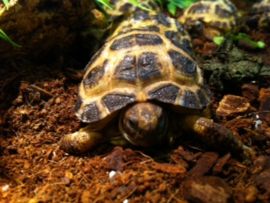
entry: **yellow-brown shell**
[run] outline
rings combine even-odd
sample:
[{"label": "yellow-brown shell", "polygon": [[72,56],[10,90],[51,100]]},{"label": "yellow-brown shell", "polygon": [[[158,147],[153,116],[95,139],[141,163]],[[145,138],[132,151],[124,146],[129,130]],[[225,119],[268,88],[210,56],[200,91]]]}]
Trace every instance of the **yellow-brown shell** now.
[{"label": "yellow-brown shell", "polygon": [[149,101],[156,101],[173,105],[194,109],[202,109],[206,107],[210,101],[210,92],[208,88],[204,83],[201,70],[193,58],[191,40],[189,36],[180,23],[176,20],[168,17],[162,13],[152,14],[145,11],[137,11],[128,19],[122,23],[112,36],[96,54],[86,67],[86,72],[79,88],[79,98],[76,105],[75,114],[84,122],[92,123],[100,120],[125,107],[131,103]]},{"label": "yellow-brown shell", "polygon": [[[131,3],[129,0],[111,0],[107,1],[113,6],[113,9],[109,9],[106,7],[104,7],[105,10],[112,20],[122,15],[128,15],[140,10],[140,8]],[[137,0],[138,3],[144,7],[148,9],[159,13],[160,9],[158,5],[155,1],[156,0]]]},{"label": "yellow-brown shell", "polygon": [[242,25],[243,27],[243,20],[238,12],[236,7],[235,6],[231,1],[227,0],[200,0],[192,4],[186,9],[185,10],[183,14],[179,19],[179,21],[183,24],[187,24],[191,22],[198,21],[199,21],[203,22],[206,27],[212,27],[224,32],[238,30]]},{"label": "yellow-brown shell", "polygon": [[257,25],[260,29],[264,29],[269,30],[270,28],[270,0],[262,0],[254,4],[253,5],[250,12],[249,13],[250,16],[249,21],[253,21],[254,20]]}]

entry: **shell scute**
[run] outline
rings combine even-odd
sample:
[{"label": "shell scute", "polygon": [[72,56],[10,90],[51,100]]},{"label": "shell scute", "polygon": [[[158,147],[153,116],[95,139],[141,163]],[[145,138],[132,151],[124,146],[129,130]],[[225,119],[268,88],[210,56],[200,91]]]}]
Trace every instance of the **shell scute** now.
[{"label": "shell scute", "polygon": [[111,46],[110,47],[111,50],[115,50],[126,49],[133,47],[137,45],[139,46],[150,45],[155,45],[162,44],[163,42],[163,41],[158,35],[152,34],[135,34],[133,35],[129,35],[125,37],[115,40]]},{"label": "shell scute", "polygon": [[134,102],[136,98],[137,97],[133,94],[123,94],[116,92],[112,93],[110,93],[106,95],[102,98],[102,101],[106,107],[109,111],[109,112],[113,112],[124,107],[129,104]]},{"label": "shell scute", "polygon": [[192,55],[192,47],[188,46],[190,45],[190,42],[189,41],[185,39],[181,40],[181,34],[177,32],[169,30],[165,32],[165,35],[172,43],[173,44],[177,47],[184,50],[186,52],[190,55]]},{"label": "shell scute", "polygon": [[84,106],[83,111],[80,115],[79,113],[79,118],[84,122],[90,123],[95,122],[99,120],[100,120],[100,110],[99,110],[97,105],[96,102],[94,102]]},{"label": "shell scute", "polygon": [[185,90],[184,89],[180,98],[180,104],[185,107],[198,109],[199,107],[200,109],[201,104],[195,93],[193,91],[186,89]]},{"label": "shell scute", "polygon": [[[197,66],[193,61],[186,57],[182,54],[181,53],[174,50],[172,50],[168,52],[169,55],[172,63],[176,71],[180,72],[180,74],[189,77],[195,77],[195,76],[197,73]],[[181,64],[180,62],[181,60]]]},{"label": "shell scute", "polygon": [[158,13],[156,16],[156,19],[158,23],[163,25],[167,27],[170,27],[171,23],[170,22],[169,17],[162,13]]},{"label": "shell scute", "polygon": [[117,65],[114,73],[114,77],[118,79],[123,80],[135,82],[136,80],[135,60],[135,56],[126,55],[122,61]]},{"label": "shell scute", "polygon": [[137,67],[138,73],[138,78],[143,82],[150,80],[155,77],[161,75],[161,71],[160,71],[162,67],[161,62],[160,64],[158,56],[156,53],[150,52],[144,52],[139,56],[138,61]]},{"label": "shell scute", "polygon": [[88,72],[88,73],[84,78],[83,82],[85,87],[89,88],[93,88],[94,86],[98,85],[103,76],[104,76],[105,68],[107,61],[106,59],[103,64],[104,65],[97,66],[91,69],[92,70]]},{"label": "shell scute", "polygon": [[151,15],[147,12],[135,12],[132,18],[136,21],[146,21],[151,19],[150,16]]},{"label": "shell scute", "polygon": [[[198,95],[199,101],[199,102],[203,107],[204,109],[209,103],[209,97],[208,99],[207,95],[205,95],[203,91],[201,90],[203,89],[198,89],[196,94]],[[211,92],[207,93],[210,94],[210,93]]]},{"label": "shell scute", "polygon": [[161,86],[148,92],[148,98],[149,100],[154,99],[161,102],[170,103],[175,103],[176,100],[181,90],[180,87],[177,86],[169,83],[166,84]]},{"label": "shell scute", "polygon": [[[135,6],[128,0],[120,0],[122,1],[116,0],[108,0],[108,1],[113,7],[113,9],[109,9],[105,6],[101,5],[105,11],[109,14],[111,20],[113,20],[120,16],[125,15],[136,13],[136,11],[140,10],[141,9]],[[159,6],[155,1],[143,0],[137,0],[138,3],[144,7],[148,8],[154,11],[158,12],[160,11]],[[138,16],[141,20],[147,17],[147,14],[139,16],[138,14],[137,18]]]}]

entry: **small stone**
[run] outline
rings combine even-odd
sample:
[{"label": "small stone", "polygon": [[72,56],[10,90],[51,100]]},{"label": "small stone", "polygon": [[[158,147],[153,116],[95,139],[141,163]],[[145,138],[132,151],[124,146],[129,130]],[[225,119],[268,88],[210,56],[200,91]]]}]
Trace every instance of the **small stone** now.
[{"label": "small stone", "polygon": [[223,168],[227,163],[231,157],[231,154],[229,153],[224,156],[218,159],[214,167],[213,168],[213,174],[217,174],[223,171]]},{"label": "small stone", "polygon": [[189,178],[183,183],[182,187],[184,195],[184,196],[188,201],[192,202],[207,203],[212,202],[225,203],[230,202],[230,199],[232,195],[232,190],[224,180],[218,177],[214,176],[209,176],[207,177],[199,177]]},{"label": "small stone", "polygon": [[269,114],[270,110],[270,88],[264,89],[266,88],[262,88],[260,91],[259,99],[258,99],[261,103],[259,109],[261,119],[262,118],[268,121],[269,123],[270,121],[270,112]]},{"label": "small stone", "polygon": [[212,152],[207,152],[203,154],[197,162],[197,163],[188,173],[189,175],[199,177],[197,176],[202,176],[207,173],[209,172],[212,167],[216,162],[218,158],[218,153]]},{"label": "small stone", "polygon": [[165,163],[155,163],[153,167],[156,170],[164,172],[162,173],[177,174],[182,174],[186,172],[185,166],[184,168],[182,165],[177,165]]},{"label": "small stone", "polygon": [[225,95],[221,101],[220,102],[216,112],[217,116],[225,116],[229,117],[230,116],[234,116],[238,114],[244,113],[249,110],[250,104],[246,98],[240,96],[230,95]]},{"label": "small stone", "polygon": [[55,100],[56,105],[57,104],[60,104],[61,102],[61,100],[58,96]]},{"label": "small stone", "polygon": [[247,102],[252,102],[256,99],[258,98],[259,94],[259,89],[258,85],[254,84],[244,84],[242,87],[242,93],[243,97],[247,99],[249,101]]},{"label": "small stone", "polygon": [[[270,181],[269,183],[270,175],[270,160],[269,156],[260,156],[254,161],[254,165],[252,169],[252,175],[251,179],[254,184],[255,187],[264,191],[264,196],[266,199],[270,199]],[[250,197],[251,201],[253,199],[252,196]],[[253,193],[256,193],[256,190],[254,190]]]},{"label": "small stone", "polygon": [[259,192],[258,189],[254,186],[249,186],[246,191],[246,195],[245,200],[247,202],[254,202],[258,199],[257,198]]},{"label": "small stone", "polygon": [[123,148],[121,147],[115,147],[114,150],[110,156],[108,160],[108,169],[116,171],[122,171],[124,168],[123,152]]}]

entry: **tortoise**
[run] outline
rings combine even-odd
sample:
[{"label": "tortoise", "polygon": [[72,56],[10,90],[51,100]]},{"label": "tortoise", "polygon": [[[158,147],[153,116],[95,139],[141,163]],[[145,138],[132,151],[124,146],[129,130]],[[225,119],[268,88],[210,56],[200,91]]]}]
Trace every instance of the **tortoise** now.
[{"label": "tortoise", "polygon": [[245,27],[244,25],[244,21],[238,11],[234,4],[229,0],[200,0],[190,5],[187,9],[185,9],[183,14],[178,19],[184,26],[185,24],[185,29],[192,33],[201,33],[208,39],[212,40],[214,37],[219,36],[229,31],[236,32]]},{"label": "tortoise", "polygon": [[169,144],[176,139],[180,128],[198,135],[204,141],[209,144],[221,144],[227,149],[254,152],[234,136],[233,132],[205,117],[207,107],[211,100],[211,93],[202,76],[202,71],[194,59],[192,49],[191,38],[178,21],[161,13],[155,13],[139,10],[122,23],[115,32],[106,42],[102,48],[96,53],[87,65],[85,74],[79,88],[79,94],[75,109],[75,113],[80,120],[89,124],[77,132],[65,135],[60,142],[60,147],[68,153],[83,153],[94,149],[104,142],[110,140],[112,144],[119,145],[129,144],[144,147]]},{"label": "tortoise", "polygon": [[247,20],[247,24],[249,24],[251,26],[257,27],[262,30],[270,30],[270,0],[262,0],[254,4],[253,5],[249,13],[249,17]]}]

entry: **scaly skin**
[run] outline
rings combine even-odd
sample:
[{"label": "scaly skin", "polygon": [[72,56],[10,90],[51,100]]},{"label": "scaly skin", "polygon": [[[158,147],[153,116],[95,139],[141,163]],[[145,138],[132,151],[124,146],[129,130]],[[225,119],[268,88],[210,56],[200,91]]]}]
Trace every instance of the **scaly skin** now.
[{"label": "scaly skin", "polygon": [[203,117],[201,117],[197,115],[185,115],[181,120],[179,123],[185,130],[194,134],[198,137],[204,142],[210,146],[214,146],[218,147],[219,146],[226,150],[227,151],[231,151],[238,152],[245,151],[250,154],[255,154],[255,151],[245,145],[234,135],[233,131],[230,130],[226,128],[220,124],[213,122],[213,120]]}]

